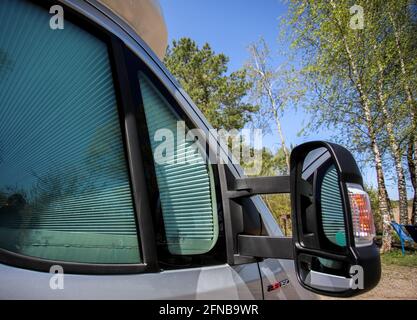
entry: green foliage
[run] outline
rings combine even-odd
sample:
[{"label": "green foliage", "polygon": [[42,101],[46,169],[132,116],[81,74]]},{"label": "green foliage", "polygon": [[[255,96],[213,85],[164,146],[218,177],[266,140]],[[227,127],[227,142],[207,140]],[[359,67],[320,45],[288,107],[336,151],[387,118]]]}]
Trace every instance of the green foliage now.
[{"label": "green foliage", "polygon": [[282,149],[278,149],[278,150],[275,154],[270,150],[266,148],[265,147],[262,151],[262,170],[260,174],[260,176],[274,176],[284,174],[286,171],[285,155]]},{"label": "green foliage", "polygon": [[215,128],[222,128],[227,130],[243,128],[245,124],[251,120],[253,113],[258,110],[257,106],[245,102],[245,98],[251,87],[251,83],[246,80],[246,72],[241,70],[228,74],[228,66],[229,58],[223,54],[215,54],[208,43],[204,44],[200,49],[195,42],[188,38],[182,38],[177,41],[173,41],[172,45],[168,48],[164,63],[171,72],[178,80],[184,89],[190,96],[196,104]]},{"label": "green foliage", "polygon": [[392,234],[392,242],[400,245],[401,244],[401,240],[397,233],[397,231],[396,233],[393,229]]},{"label": "green foliage", "polygon": [[[285,194],[278,194],[274,195],[266,195],[262,196],[266,204],[277,221],[285,235],[290,235],[292,230],[291,225],[291,204],[289,195]],[[280,149],[275,153],[265,147],[262,151],[262,169],[259,176],[273,176],[286,174],[287,170],[285,155],[284,151]],[[244,169],[246,164],[241,164]]]},{"label": "green foliage", "polygon": [[365,189],[369,196],[371,204],[371,208],[373,213],[376,230],[377,235],[378,234],[382,234],[383,229],[383,220],[379,206],[378,191],[374,188],[371,186],[365,186]]},{"label": "green foliage", "polygon": [[277,221],[281,229],[286,236],[290,236],[292,232],[291,217],[291,202],[289,194],[278,194],[274,195],[266,195],[262,196],[265,202]]},{"label": "green foliage", "polygon": [[[416,61],[417,49],[415,35],[417,28],[416,19],[415,1],[406,0],[392,1],[376,0],[372,1],[334,0],[291,0],[289,6],[289,16],[286,21],[292,26],[294,40],[292,46],[303,54],[303,73],[309,87],[306,108],[313,115],[306,131],[314,131],[323,127],[334,131],[333,140],[346,146],[356,154],[357,159],[373,164],[377,172],[381,211],[388,219],[389,213],[385,204],[387,200],[384,177],[395,172],[400,202],[401,221],[407,220],[407,193],[403,159],[406,154],[406,147],[417,127],[417,112],[415,98],[417,91]],[[350,10],[355,4],[363,9],[363,29],[352,28],[352,14]]]},{"label": "green foliage", "polygon": [[[411,70],[415,70],[416,54],[415,26],[411,26],[407,14],[411,12],[406,6],[411,2],[407,0],[395,1],[356,1],[346,0],[334,1],[291,0],[290,5],[290,14],[286,22],[292,24],[294,40],[291,45],[302,52],[304,64],[303,74],[309,85],[309,100],[306,105],[312,116],[308,129],[314,131],[321,127],[334,129],[333,139],[348,146],[365,160],[372,160],[369,128],[373,129],[383,150],[388,149],[387,132],[377,92],[381,88],[383,98],[390,114],[389,120],[393,125],[399,143],[403,142],[404,136],[410,133],[410,110],[406,107],[402,81],[413,83],[416,89],[416,74],[409,71],[407,80],[400,76],[401,70],[393,29],[388,14],[392,12],[397,23],[402,27],[401,42],[404,58]],[[353,30],[350,26],[351,15],[349,9],[354,5],[361,5],[364,10],[364,29]],[[370,118],[364,113],[363,102],[369,103]]]},{"label": "green foliage", "polygon": [[345,43],[352,50],[351,54],[354,58],[358,69],[362,70],[366,63],[363,54],[364,47],[363,42],[364,32],[349,29],[349,20],[350,16],[349,9],[352,5],[346,1],[337,1],[337,5],[334,9],[329,1],[305,1],[293,0],[290,4],[290,21],[294,30],[294,36],[293,47],[302,51],[304,64],[303,73],[310,89],[309,101],[307,101],[307,107],[312,115],[309,130],[314,131],[321,127],[337,129],[334,139],[342,143],[349,143],[357,149],[367,150],[368,145],[362,145],[367,139],[362,138],[367,135],[367,125],[362,108],[359,102],[360,98],[353,79],[352,70],[346,51]]}]

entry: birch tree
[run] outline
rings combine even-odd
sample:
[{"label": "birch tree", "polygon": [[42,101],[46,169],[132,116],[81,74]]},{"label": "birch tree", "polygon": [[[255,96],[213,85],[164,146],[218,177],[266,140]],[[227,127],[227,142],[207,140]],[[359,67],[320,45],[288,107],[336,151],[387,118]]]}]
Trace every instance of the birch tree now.
[{"label": "birch tree", "polygon": [[[405,170],[403,164],[403,151],[401,146],[402,134],[395,131],[395,123],[401,122],[402,114],[402,106],[398,104],[397,95],[396,72],[394,64],[394,57],[393,48],[396,46],[392,43],[391,28],[387,27],[384,18],[386,11],[385,1],[378,0],[371,2],[366,2],[364,7],[366,14],[366,29],[364,34],[366,38],[366,48],[372,48],[371,53],[367,55],[368,69],[368,82],[375,85],[370,87],[371,92],[374,92],[376,108],[381,113],[381,124],[386,131],[383,131],[394,163],[397,182],[397,186],[399,198],[399,203],[400,223],[404,224],[408,224],[408,203]],[[390,108],[389,104],[390,100],[394,102]]]},{"label": "birch tree", "polygon": [[417,31],[416,16],[416,8],[417,2],[414,0],[399,0],[397,1],[388,1],[384,7],[386,17],[390,24],[392,34],[394,38],[395,42],[394,50],[398,68],[400,72],[399,80],[402,87],[402,94],[405,99],[411,124],[409,127],[409,137],[407,155],[407,159],[411,181],[414,191],[412,218],[412,223],[417,223],[417,182],[416,178],[417,174],[417,158],[416,154],[417,148],[417,104],[415,98],[417,87],[417,78],[416,74],[417,68],[417,63],[416,59],[417,51],[417,42],[415,35]]},{"label": "birch tree", "polygon": [[271,121],[280,145],[280,149],[284,154],[288,174],[290,171],[290,153],[282,127],[282,118],[284,113],[290,106],[294,106],[303,94],[303,90],[298,80],[296,71],[285,63],[275,66],[272,64],[273,58],[268,45],[262,37],[260,40],[249,45],[250,58],[246,66],[247,74],[250,82],[253,84],[251,97],[260,108],[258,114],[256,123],[263,129],[271,127]]}]

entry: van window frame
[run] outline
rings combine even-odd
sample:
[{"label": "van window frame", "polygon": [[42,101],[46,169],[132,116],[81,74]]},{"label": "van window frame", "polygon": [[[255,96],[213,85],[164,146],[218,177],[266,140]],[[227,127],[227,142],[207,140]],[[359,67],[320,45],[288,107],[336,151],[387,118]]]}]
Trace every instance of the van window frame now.
[{"label": "van window frame", "polygon": [[[149,132],[147,125],[142,94],[140,89],[141,85],[138,75],[140,71],[146,76],[168,103],[172,111],[178,116],[180,120],[185,122],[186,127],[190,129],[198,128],[197,124],[189,117],[162,82],[152,71],[139,56],[123,45],[124,59],[119,60],[126,62],[127,77],[129,81],[126,85],[130,90],[134,103],[137,107],[135,113],[137,120],[140,133],[138,140],[140,143],[143,165],[145,169],[149,199],[153,220],[154,234],[158,234],[160,226],[157,222],[157,210],[155,198],[155,192],[159,193],[159,189],[156,178],[156,173],[151,146]],[[201,267],[221,265],[227,263],[227,235],[225,218],[227,218],[223,208],[221,181],[219,174],[219,164],[209,164],[212,169],[215,188],[216,202],[218,206],[218,210],[219,236],[215,245],[208,253],[192,255],[177,255],[167,254],[177,262],[170,266],[163,263],[161,258],[162,252],[157,247],[158,264],[162,270],[174,270]],[[200,257],[206,258],[212,256],[216,256],[220,259],[216,262],[214,258],[211,263],[197,263]],[[202,151],[207,155],[210,151],[210,146],[207,144],[201,147]],[[182,264],[181,260],[187,257],[193,262],[187,264]]]},{"label": "van window frame", "polygon": [[[116,98],[126,164],[132,195],[132,199],[135,215],[136,228],[142,262],[135,264],[105,264],[59,261],[29,256],[16,253],[0,248],[0,263],[20,268],[46,272],[50,272],[50,268],[55,265],[61,266],[66,274],[133,274],[159,271],[156,250],[155,234],[149,225],[153,225],[146,184],[144,177],[145,173],[139,141],[140,131],[135,120],[131,115],[136,115],[136,104],[128,85],[128,77],[123,52],[124,45],[118,37],[60,1],[59,3],[64,9],[64,18],[102,41],[107,45],[109,56]],[[51,6],[56,5],[57,1],[47,0],[38,1],[34,0],[26,0],[44,8],[48,13]]]}]

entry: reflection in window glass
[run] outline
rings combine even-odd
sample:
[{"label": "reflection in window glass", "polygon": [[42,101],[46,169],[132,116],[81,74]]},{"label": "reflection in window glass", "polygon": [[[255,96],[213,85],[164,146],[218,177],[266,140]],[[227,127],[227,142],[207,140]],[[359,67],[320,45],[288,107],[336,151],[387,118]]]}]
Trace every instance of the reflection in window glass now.
[{"label": "reflection in window glass", "polygon": [[29,2],[21,0],[1,0],[0,5],[0,237],[0,247],[20,254],[54,260],[88,263],[139,263],[140,259],[133,206],[118,116],[108,52],[106,44],[66,20],[64,30],[53,31],[49,27],[50,12]]}]

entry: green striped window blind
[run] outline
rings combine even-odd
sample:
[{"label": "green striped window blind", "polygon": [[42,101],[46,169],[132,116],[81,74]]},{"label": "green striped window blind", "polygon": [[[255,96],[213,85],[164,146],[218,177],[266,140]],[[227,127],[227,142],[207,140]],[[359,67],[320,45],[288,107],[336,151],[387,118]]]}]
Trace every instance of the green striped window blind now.
[{"label": "green striped window blind", "polygon": [[344,219],[344,212],[339,183],[339,178],[338,173],[334,165],[331,165],[325,174],[321,187],[321,200],[322,222],[325,235],[331,242],[339,246],[344,247],[346,246],[345,224]]},{"label": "green striped window blind", "polygon": [[[218,236],[218,220],[214,181],[211,166],[206,163],[201,151],[196,151],[193,147],[195,141],[185,141],[177,138],[177,125],[180,119],[170,105],[154,85],[143,73],[139,71],[139,78],[145,113],[155,164],[156,176],[160,194],[160,199],[168,249],[171,254],[184,255],[202,254],[210,251],[216,243]],[[160,138],[160,134],[165,136],[163,142]],[[170,142],[174,143],[170,147],[166,144]],[[164,144],[169,147],[164,149]]]},{"label": "green striped window blind", "polygon": [[65,19],[64,30],[52,30],[49,26],[50,15],[48,10],[23,0],[0,0],[0,247],[20,254],[52,260],[86,263],[112,264],[141,262],[131,190],[128,176],[107,45],[103,42]]}]

